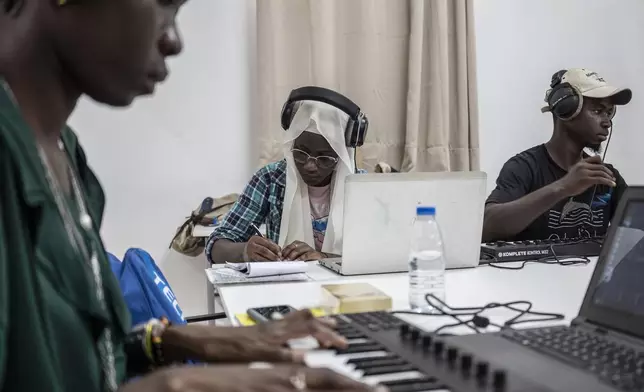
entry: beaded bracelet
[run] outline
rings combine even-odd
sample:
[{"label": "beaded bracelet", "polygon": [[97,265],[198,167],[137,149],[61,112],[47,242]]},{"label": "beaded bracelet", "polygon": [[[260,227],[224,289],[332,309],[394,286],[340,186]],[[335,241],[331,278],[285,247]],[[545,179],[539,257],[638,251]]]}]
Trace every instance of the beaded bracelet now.
[{"label": "beaded bracelet", "polygon": [[125,348],[128,358],[128,374],[132,376],[142,374],[152,369],[153,367],[152,357],[147,353],[146,346],[146,335],[147,323],[137,325],[129,332],[125,339]]},{"label": "beaded bracelet", "polygon": [[162,335],[170,324],[169,320],[164,317],[159,320],[153,319],[149,321],[146,327],[146,340],[145,338],[146,353],[149,357],[152,363],[158,366],[161,366],[165,364],[165,358],[163,354],[162,339]]},{"label": "beaded bracelet", "polygon": [[150,363],[155,364],[152,347],[151,341],[152,331],[152,326],[155,320],[156,319],[150,319],[145,325],[145,333],[144,338],[142,341],[143,347],[147,358],[149,359]]}]

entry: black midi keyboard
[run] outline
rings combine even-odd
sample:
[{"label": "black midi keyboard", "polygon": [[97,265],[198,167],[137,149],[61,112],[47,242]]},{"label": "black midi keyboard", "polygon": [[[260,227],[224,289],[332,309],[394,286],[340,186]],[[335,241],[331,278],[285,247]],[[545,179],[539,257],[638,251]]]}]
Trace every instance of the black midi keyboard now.
[{"label": "black midi keyboard", "polygon": [[[515,358],[501,349],[473,345],[467,339],[485,337],[489,334],[446,337],[424,332],[387,312],[373,312],[333,316],[337,322],[337,332],[348,340],[348,346],[343,349],[317,349],[306,353],[305,361],[308,366],[328,368],[355,380],[372,385],[383,385],[393,392],[574,392],[570,389],[554,388],[548,385],[549,379],[538,374],[540,367]],[[593,381],[589,386],[584,385],[583,392],[606,392],[602,385]],[[537,375],[524,374],[511,369],[518,364],[525,365]],[[497,338],[500,343],[511,343],[505,339]],[[561,368],[555,361],[552,365]]]},{"label": "black midi keyboard", "polygon": [[482,244],[481,249],[481,263],[523,261],[572,257],[591,257],[598,256],[601,251],[603,241],[603,237],[592,237],[594,238],[558,240],[539,240],[507,242],[500,241]]}]

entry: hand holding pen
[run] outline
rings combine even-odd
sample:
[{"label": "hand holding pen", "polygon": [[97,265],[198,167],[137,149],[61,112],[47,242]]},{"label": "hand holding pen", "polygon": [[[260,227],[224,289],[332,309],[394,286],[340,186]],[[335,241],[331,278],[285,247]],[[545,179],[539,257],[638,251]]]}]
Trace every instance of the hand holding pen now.
[{"label": "hand holding pen", "polygon": [[282,260],[282,249],[276,244],[264,236],[256,225],[251,224],[251,227],[256,234],[250,238],[246,245],[244,252],[244,261],[248,262],[253,261],[278,261]]}]

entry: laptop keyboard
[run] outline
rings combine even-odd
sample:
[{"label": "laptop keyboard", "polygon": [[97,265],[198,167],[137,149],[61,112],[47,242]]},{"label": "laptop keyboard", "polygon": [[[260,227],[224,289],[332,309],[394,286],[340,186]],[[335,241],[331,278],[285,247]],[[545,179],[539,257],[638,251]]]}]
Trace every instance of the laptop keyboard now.
[{"label": "laptop keyboard", "polygon": [[508,330],[501,333],[503,337],[546,354],[557,358],[573,366],[586,370],[595,374],[604,382],[623,391],[644,391],[644,352],[637,351],[631,347],[621,345],[588,333],[579,328],[561,327],[553,327],[530,330]]}]

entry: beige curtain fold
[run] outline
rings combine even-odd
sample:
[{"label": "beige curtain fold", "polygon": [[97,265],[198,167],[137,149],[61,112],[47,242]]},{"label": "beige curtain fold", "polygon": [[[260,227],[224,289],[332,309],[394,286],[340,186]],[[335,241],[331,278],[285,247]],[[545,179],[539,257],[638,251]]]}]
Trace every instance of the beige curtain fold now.
[{"label": "beige curtain fold", "polygon": [[281,107],[292,89],[304,85],[319,85],[339,91],[354,100],[370,118],[370,126],[366,144],[359,152],[360,166],[371,171],[377,162],[384,161],[405,171],[447,171],[478,170],[479,164],[478,120],[476,94],[475,55],[472,0],[257,0],[258,93],[257,136],[261,164],[281,159],[282,130],[280,126]]}]

